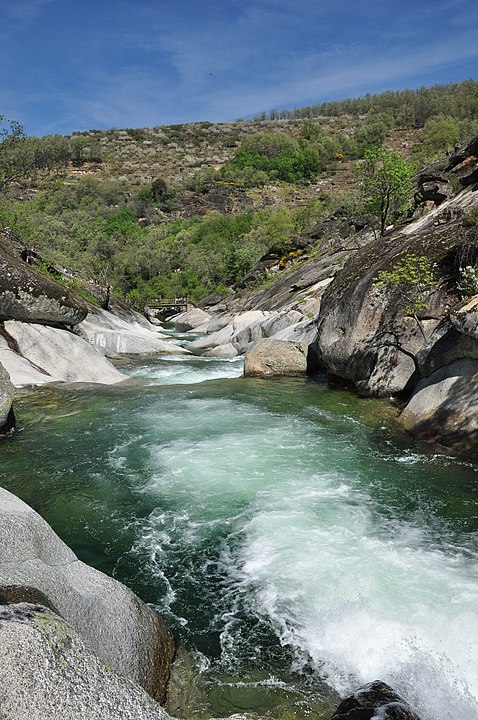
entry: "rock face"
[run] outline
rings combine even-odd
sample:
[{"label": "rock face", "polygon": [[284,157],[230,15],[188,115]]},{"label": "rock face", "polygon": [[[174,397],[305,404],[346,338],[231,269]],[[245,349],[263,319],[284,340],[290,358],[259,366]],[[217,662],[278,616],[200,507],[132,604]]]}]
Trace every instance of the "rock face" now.
[{"label": "rock face", "polygon": [[[440,319],[446,315],[455,299],[448,294],[448,288],[454,284],[449,274],[457,246],[458,223],[453,221],[444,226],[434,224],[433,218],[423,218],[408,226],[403,232],[379,239],[358,252],[337,276],[324,294],[318,321],[318,342],[322,360],[330,373],[353,384],[358,391],[365,395],[387,396],[411,390],[419,378],[416,357],[427,342]],[[419,321],[407,312],[402,293],[376,289],[373,281],[382,270],[391,270],[398,261],[410,257],[427,257],[436,274],[436,290],[428,299],[426,307],[419,312]],[[455,201],[447,201],[451,211]]]},{"label": "rock face", "polygon": [[[4,326],[8,335],[14,342],[19,355],[3,349],[2,358],[10,372],[14,385],[21,385],[31,383],[32,373],[36,383],[60,381],[69,382],[86,382],[112,384],[125,380],[126,376],[113,367],[103,355],[83,339],[72,333],[62,329],[40,325],[13,321],[7,321]],[[19,356],[29,362],[30,371],[26,377],[21,373],[28,369],[18,361]]]},{"label": "rock face", "polygon": [[420,720],[418,716],[411,708],[407,702],[390,687],[382,682],[377,681],[364,685],[350,696],[342,701],[330,720]]},{"label": "rock face", "polygon": [[418,179],[418,190],[415,199],[417,203],[427,202],[431,201],[437,206],[454,195],[453,189],[447,177],[444,173],[437,170],[434,171],[430,169],[421,173]]},{"label": "rock face", "polygon": [[0,320],[11,319],[27,322],[36,322],[50,324],[58,324],[75,325],[85,318],[87,311],[86,307],[82,300],[69,289],[47,278],[22,261],[11,256],[0,247]]},{"label": "rock face", "polygon": [[0,363],[0,433],[9,429],[13,425],[12,408],[12,404],[14,392],[14,387],[11,381],[8,373]]},{"label": "rock face", "polygon": [[111,670],[97,658],[72,627],[50,609],[39,604],[21,603],[0,606],[0,704],[2,720],[96,720],[169,720],[168,714],[136,684]]},{"label": "rock face", "polygon": [[188,351],[171,342],[165,340],[157,333],[148,329],[124,320],[104,310],[97,309],[93,312],[90,312],[84,321],[79,324],[77,331],[82,337],[108,357],[124,354],[187,354]]},{"label": "rock face", "polygon": [[294,376],[306,374],[308,367],[308,358],[309,350],[307,345],[303,344],[265,338],[252,345],[246,353],[244,363],[244,375],[249,377],[262,376]]},{"label": "rock face", "polygon": [[101,660],[111,666],[115,672],[125,675],[141,685],[149,694],[159,700],[163,698],[174,653],[174,643],[171,634],[160,617],[122,584],[82,563],[34,510],[9,492],[0,487],[0,603],[34,602],[46,605],[75,628],[83,640]]}]

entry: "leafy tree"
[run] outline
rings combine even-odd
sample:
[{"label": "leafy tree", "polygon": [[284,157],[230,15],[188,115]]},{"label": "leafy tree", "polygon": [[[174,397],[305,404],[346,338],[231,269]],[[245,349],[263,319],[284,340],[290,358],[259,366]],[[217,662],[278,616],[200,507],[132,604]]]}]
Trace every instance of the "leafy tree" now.
[{"label": "leafy tree", "polygon": [[379,289],[387,289],[404,304],[405,313],[414,317],[427,307],[427,298],[436,283],[435,278],[431,264],[427,257],[411,254],[396,262],[389,270],[382,270],[373,281],[374,286]]},{"label": "leafy tree", "polygon": [[404,212],[408,204],[411,187],[411,179],[415,168],[403,159],[401,155],[383,146],[381,147],[371,147],[365,151],[363,161],[356,166],[358,172],[365,203],[365,211],[373,214],[378,217],[380,229],[380,236],[384,234],[388,222],[391,216],[398,216]]},{"label": "leafy tree", "polygon": [[12,183],[23,178],[24,170],[22,164],[19,165],[16,155],[16,151],[18,147],[25,139],[23,128],[17,121],[9,120],[3,115],[0,115],[0,191]]}]

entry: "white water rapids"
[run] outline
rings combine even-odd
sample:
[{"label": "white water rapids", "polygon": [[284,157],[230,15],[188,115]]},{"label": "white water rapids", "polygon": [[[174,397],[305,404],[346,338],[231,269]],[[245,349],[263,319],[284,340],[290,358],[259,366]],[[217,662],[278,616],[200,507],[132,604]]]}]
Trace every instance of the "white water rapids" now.
[{"label": "white water rapids", "polygon": [[[197,552],[221,529],[217,559],[206,558],[199,572],[219,574],[222,592],[208,598],[216,607],[215,626],[219,628],[222,661],[233,660],[245,641],[243,613],[259,618],[272,628],[281,645],[293,649],[295,671],[311,667],[342,695],[368,680],[383,679],[404,694],[425,720],[478,719],[478,568],[476,551],[466,546],[467,537],[449,537],[450,524],[434,518],[434,507],[420,487],[421,473],[426,486],[434,476],[433,460],[408,451],[395,453],[365,446],[368,438],[361,425],[350,417],[335,416],[315,405],[299,413],[287,413],[291,398],[285,397],[283,413],[262,408],[259,394],[256,402],[205,396],[191,399],[186,396],[168,405],[168,441],[147,444],[149,472],[141,491],[157,496],[159,509],[145,521],[140,544],[152,560],[151,569],[163,573],[162,558],[179,543],[185,554]],[[403,477],[413,487],[414,513],[402,513],[395,492]],[[436,461],[453,492],[453,463],[437,456]],[[196,374],[179,376],[180,381],[203,380],[207,365]],[[223,378],[235,373],[238,364],[222,363]],[[175,578],[169,580],[169,603],[175,606]],[[169,365],[178,381],[177,365],[188,366],[184,361]],[[218,377],[217,363],[212,363],[210,377]],[[152,423],[157,409],[152,407],[149,419]]]},{"label": "white water rapids", "polygon": [[80,389],[44,388],[26,395],[16,414],[26,424],[3,449],[0,483],[32,504],[83,559],[116,576],[156,606],[182,637],[184,645],[200,658],[209,706],[203,711],[192,705],[177,715],[193,720],[239,712],[254,712],[284,720],[326,719],[337,702],[334,690],[344,696],[365,682],[383,679],[404,695],[424,720],[478,720],[478,466],[414,444],[392,429],[386,403],[366,401],[310,380],[254,380],[241,378],[241,362],[180,356],[148,358],[123,365],[129,374],[144,380],[122,387]]}]

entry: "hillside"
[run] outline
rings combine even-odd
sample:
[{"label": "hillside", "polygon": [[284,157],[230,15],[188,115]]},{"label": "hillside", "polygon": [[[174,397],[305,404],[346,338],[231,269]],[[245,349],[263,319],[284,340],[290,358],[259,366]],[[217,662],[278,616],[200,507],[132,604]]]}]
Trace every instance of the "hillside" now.
[{"label": "hillside", "polygon": [[[295,239],[308,235],[318,223],[340,207],[351,221],[368,213],[357,168],[371,147],[382,146],[401,156],[415,171],[478,132],[477,84],[470,80],[460,84],[360,98],[294,112],[278,119],[276,112],[254,120],[215,124],[207,122],[149,128],[95,130],[66,137],[25,138],[15,122],[4,126],[0,157],[0,225],[35,251],[42,260],[41,269],[100,298],[101,303],[111,294],[140,308],[150,300],[161,296],[187,295],[196,302],[210,294],[239,288],[238,283],[272,247],[282,260],[279,269],[287,269],[302,254]],[[256,285],[268,280],[268,271],[255,276]],[[392,219],[402,222],[404,207]],[[397,113],[397,102],[404,112]]]}]

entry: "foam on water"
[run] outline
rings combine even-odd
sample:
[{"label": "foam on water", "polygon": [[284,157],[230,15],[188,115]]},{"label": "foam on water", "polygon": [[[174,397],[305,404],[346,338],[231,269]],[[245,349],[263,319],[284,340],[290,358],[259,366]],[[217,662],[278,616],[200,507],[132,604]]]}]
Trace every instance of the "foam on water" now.
[{"label": "foam on water", "polygon": [[[2,483],[21,494],[28,478],[36,505],[66,540],[89,561],[97,551],[108,569],[159,608],[201,660],[201,668],[226,688],[284,692],[283,713],[257,702],[260,713],[282,718],[330,717],[330,712],[297,711],[306,691],[320,687],[323,680],[342,695],[375,678],[387,681],[411,701],[424,720],[478,720],[478,544],[476,516],[476,467],[395,442],[390,432],[365,426],[357,409],[359,401],[298,380],[280,381],[239,380],[242,362],[180,356],[142,359],[127,366],[130,374],[147,378],[151,383],[103,389],[69,398],[69,407],[82,409],[78,415],[64,413],[64,397],[42,415],[42,428],[34,424],[14,442],[29,444],[13,458],[13,446],[6,445],[1,469]],[[294,692],[299,699],[293,714],[287,703]],[[226,714],[246,708],[241,699]]]},{"label": "foam on water", "polygon": [[152,383],[161,385],[178,384],[193,384],[215,379],[239,377],[243,371],[243,357],[224,360],[220,360],[216,358],[199,358],[192,356],[172,355],[142,359],[122,368],[125,372],[134,377],[146,378]]},{"label": "foam on water", "polygon": [[[359,471],[351,469],[358,453],[354,440],[341,431],[323,436],[331,417],[324,413],[322,428],[307,420],[277,415],[246,404],[220,399],[194,399],[178,403],[169,423],[173,435],[168,442],[148,446],[150,475],[141,491],[156,495],[169,506],[168,512],[153,513],[145,525],[139,542],[163,573],[161,556],[171,554],[203,554],[201,563],[183,569],[200,595],[208,578],[215,574],[222,590],[210,588],[208,602],[217,606],[212,625],[219,632],[223,666],[231,667],[243,650],[247,628],[243,617],[256,618],[271,627],[281,645],[294,653],[293,669],[298,672],[311,669],[343,695],[362,683],[380,678],[398,689],[416,706],[425,720],[454,720],[458,717],[478,718],[478,557],[430,531],[426,506],[415,518],[419,523],[405,521],[393,508],[383,512]],[[424,462],[427,457],[409,453],[387,458],[397,472]],[[371,454],[374,475],[385,462]],[[342,419],[348,430],[359,423]],[[171,611],[177,596],[172,594],[168,606]],[[204,545],[210,546],[209,555],[204,557]],[[213,536],[217,550],[210,550]]]}]

